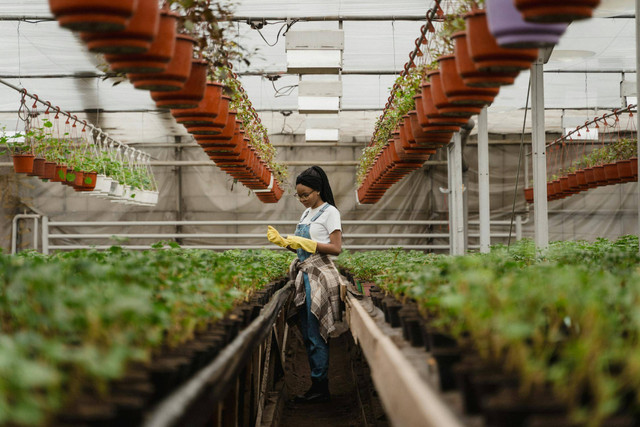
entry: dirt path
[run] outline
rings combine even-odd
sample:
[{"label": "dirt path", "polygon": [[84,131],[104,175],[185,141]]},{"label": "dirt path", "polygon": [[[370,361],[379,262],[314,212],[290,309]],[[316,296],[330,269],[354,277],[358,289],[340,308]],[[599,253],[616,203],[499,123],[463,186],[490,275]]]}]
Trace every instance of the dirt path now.
[{"label": "dirt path", "polygon": [[[355,378],[352,373],[350,357],[348,352],[351,336],[348,332],[330,341],[330,352],[329,385],[331,396],[331,401],[326,403],[304,404],[296,404],[290,401],[286,403],[282,416],[280,426],[285,427],[352,427],[365,425],[363,419],[358,401]],[[302,394],[310,387],[311,383],[307,358],[300,333],[292,329],[287,354],[285,380],[287,390],[290,398]]]}]

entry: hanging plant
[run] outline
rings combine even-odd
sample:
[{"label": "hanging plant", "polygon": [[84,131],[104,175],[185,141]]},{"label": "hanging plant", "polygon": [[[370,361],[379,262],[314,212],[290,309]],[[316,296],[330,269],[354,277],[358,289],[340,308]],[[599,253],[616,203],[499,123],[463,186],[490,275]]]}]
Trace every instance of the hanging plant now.
[{"label": "hanging plant", "polygon": [[413,97],[419,92],[420,84],[426,65],[418,65],[420,66],[409,67],[406,73],[399,76],[396,80],[394,86],[395,90],[393,98],[385,114],[380,117],[376,123],[375,132],[370,145],[364,149],[357,167],[357,181],[359,185],[363,182],[367,172],[373,163],[377,154],[381,152],[384,147],[392,137],[392,133],[402,119],[402,117],[415,108],[415,102]]},{"label": "hanging plant", "polygon": [[179,14],[179,28],[196,39],[196,52],[210,64],[212,70],[217,67],[225,66],[229,61],[241,61],[248,65],[250,64],[249,58],[252,53],[234,41],[236,37],[228,37],[226,33],[234,29],[232,22],[233,10],[230,3],[210,0],[168,0],[167,5]]},{"label": "hanging plant", "polygon": [[223,84],[225,91],[231,99],[229,109],[236,111],[236,119],[242,122],[242,126],[251,146],[255,149],[259,157],[266,163],[278,182],[282,185],[288,181],[288,170],[285,166],[275,161],[277,151],[269,141],[267,130],[261,122],[240,82],[232,71],[229,66],[220,66],[215,69],[215,79]]}]

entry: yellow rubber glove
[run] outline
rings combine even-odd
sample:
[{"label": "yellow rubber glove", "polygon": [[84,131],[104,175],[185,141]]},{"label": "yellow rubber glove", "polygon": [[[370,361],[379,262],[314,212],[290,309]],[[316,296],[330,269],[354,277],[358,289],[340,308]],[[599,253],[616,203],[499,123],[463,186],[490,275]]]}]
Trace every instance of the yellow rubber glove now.
[{"label": "yellow rubber glove", "polygon": [[273,243],[281,247],[286,247],[289,245],[286,241],[279,233],[276,229],[269,225],[268,227],[267,236],[268,240]]},{"label": "yellow rubber glove", "polygon": [[289,235],[285,240],[290,248],[295,249],[302,249],[310,253],[315,253],[317,249],[317,242],[313,240],[293,235]]}]

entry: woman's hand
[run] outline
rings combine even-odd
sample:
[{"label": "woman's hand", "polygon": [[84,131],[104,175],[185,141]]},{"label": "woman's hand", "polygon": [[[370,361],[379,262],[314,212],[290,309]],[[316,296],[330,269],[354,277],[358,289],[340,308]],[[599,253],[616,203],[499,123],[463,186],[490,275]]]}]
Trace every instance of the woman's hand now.
[{"label": "woman's hand", "polygon": [[268,240],[273,243],[281,247],[286,247],[289,245],[286,241],[279,233],[276,229],[269,225],[268,227],[267,236]]}]

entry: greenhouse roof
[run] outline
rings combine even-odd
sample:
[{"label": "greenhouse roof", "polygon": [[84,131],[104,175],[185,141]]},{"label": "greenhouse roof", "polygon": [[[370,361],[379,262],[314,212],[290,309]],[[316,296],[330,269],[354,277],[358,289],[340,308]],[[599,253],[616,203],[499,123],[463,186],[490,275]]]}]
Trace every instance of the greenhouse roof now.
[{"label": "greenhouse roof", "polygon": [[[283,27],[291,23],[290,31],[344,29],[341,112],[328,118],[339,124],[341,140],[364,142],[370,139],[375,122],[385,104],[394,80],[405,64],[423,25],[426,10],[433,5],[432,1],[407,0],[394,2],[392,8],[387,1],[271,1],[246,0],[234,2],[239,43],[249,49],[260,48],[249,65],[236,67],[242,83],[270,133],[303,133],[311,118],[297,113],[299,74],[288,74]],[[156,142],[170,140],[175,136],[187,134],[168,113],[157,110],[147,92],[135,90],[127,81],[114,86],[112,79],[104,79],[99,56],[88,52],[75,34],[59,27],[52,17],[46,0],[20,0],[0,4],[0,36],[3,41],[3,61],[0,65],[0,78],[13,85],[21,87],[93,123],[97,123],[115,138],[125,142]],[[603,0],[593,19],[572,23],[545,66],[545,105],[547,109],[547,128],[559,130],[561,109],[578,110],[587,118],[593,117],[595,110],[621,108],[620,82],[629,73],[635,73],[635,35],[634,2],[630,0]],[[522,72],[513,86],[504,87],[489,110],[489,131],[502,133],[519,133],[522,127],[529,77],[528,72]],[[8,127],[17,126],[18,92],[0,85],[0,122]],[[246,21],[267,21],[261,30],[252,29]],[[321,79],[337,79],[325,76]]]}]

